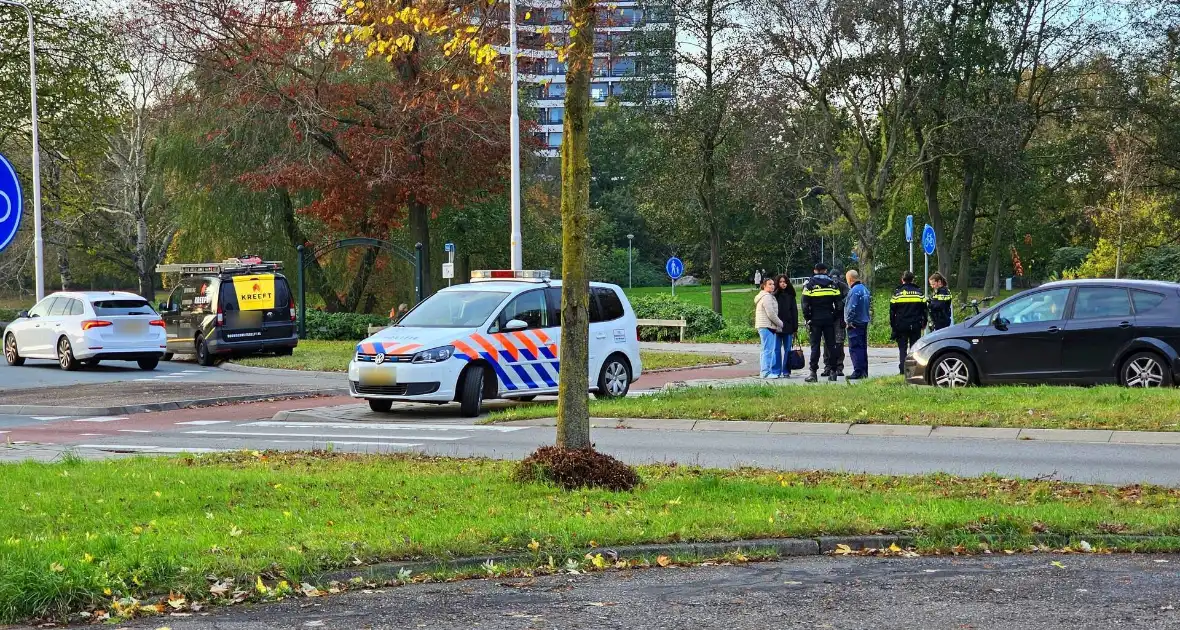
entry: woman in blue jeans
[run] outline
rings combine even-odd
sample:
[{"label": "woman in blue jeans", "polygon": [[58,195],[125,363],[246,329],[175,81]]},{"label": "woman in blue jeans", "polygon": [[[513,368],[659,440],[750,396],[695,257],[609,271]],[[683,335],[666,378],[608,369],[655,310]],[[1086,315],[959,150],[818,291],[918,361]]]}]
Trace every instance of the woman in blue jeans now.
[{"label": "woman in blue jeans", "polygon": [[780,275],[775,279],[776,285],[775,295],[778,306],[778,315],[783,324],[783,328],[776,336],[776,344],[774,348],[772,371],[782,378],[790,378],[791,375],[788,362],[788,356],[791,351],[793,339],[798,329],[798,309],[796,299],[796,292],[787,275]]},{"label": "woman in blue jeans", "polygon": [[761,290],[755,297],[755,326],[759,332],[761,343],[760,374],[763,379],[779,378],[779,373],[774,366],[774,351],[777,344],[777,335],[782,329],[783,323],[778,316],[778,304],[774,294],[775,288],[775,281],[769,277],[762,280]]}]

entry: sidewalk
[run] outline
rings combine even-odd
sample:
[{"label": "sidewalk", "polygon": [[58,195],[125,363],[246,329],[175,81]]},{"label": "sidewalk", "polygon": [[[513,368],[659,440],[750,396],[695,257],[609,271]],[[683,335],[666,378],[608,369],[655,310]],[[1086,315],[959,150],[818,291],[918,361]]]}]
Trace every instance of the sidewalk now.
[{"label": "sidewalk", "polygon": [[[971,427],[916,425],[739,421],[680,419],[609,418],[592,418],[591,428],[626,430],[759,433],[783,435],[869,436],[882,437],[931,438],[986,440],[1028,440],[1079,443],[1101,443],[1151,445],[1180,445],[1180,432],[1167,432]],[[496,423],[503,426],[544,427],[557,426],[554,418]]]}]

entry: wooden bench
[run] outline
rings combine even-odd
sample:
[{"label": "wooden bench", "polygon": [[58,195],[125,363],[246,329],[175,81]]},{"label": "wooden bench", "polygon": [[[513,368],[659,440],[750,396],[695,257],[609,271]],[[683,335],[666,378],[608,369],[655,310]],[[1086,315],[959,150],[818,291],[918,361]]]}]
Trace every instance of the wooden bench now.
[{"label": "wooden bench", "polygon": [[679,338],[680,342],[684,342],[684,335],[687,324],[686,320],[644,319],[637,319],[637,326],[666,327],[679,328]]}]

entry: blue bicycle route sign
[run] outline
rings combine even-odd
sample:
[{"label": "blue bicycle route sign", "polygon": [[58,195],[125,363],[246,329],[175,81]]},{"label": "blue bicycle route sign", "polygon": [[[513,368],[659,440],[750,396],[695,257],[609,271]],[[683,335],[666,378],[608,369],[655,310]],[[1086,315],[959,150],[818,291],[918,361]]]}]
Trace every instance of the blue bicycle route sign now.
[{"label": "blue bicycle route sign", "polygon": [[922,235],[922,243],[923,249],[927,255],[933,255],[936,249],[936,236],[934,228],[930,225],[926,223]]},{"label": "blue bicycle route sign", "polygon": [[16,171],[9,160],[0,154],[0,251],[4,250],[13,240],[19,229],[23,207],[23,197]]},{"label": "blue bicycle route sign", "polygon": [[913,215],[907,215],[905,222],[905,238],[907,243],[913,242],[914,231]]},{"label": "blue bicycle route sign", "polygon": [[678,257],[672,257],[667,260],[665,267],[668,276],[674,280],[678,279],[684,274],[684,264]]}]

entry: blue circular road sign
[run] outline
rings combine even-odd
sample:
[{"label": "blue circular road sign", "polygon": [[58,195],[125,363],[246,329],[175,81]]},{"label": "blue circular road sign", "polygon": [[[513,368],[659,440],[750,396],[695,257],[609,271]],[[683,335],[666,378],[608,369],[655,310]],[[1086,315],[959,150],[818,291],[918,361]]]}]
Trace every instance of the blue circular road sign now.
[{"label": "blue circular road sign", "polygon": [[0,251],[4,250],[13,240],[19,228],[23,207],[23,198],[18,176],[12,164],[4,156],[0,154]]},{"label": "blue circular road sign", "polygon": [[936,236],[934,228],[930,225],[926,223],[922,235],[922,245],[924,250],[927,255],[933,255],[936,249]]},{"label": "blue circular road sign", "polygon": [[665,267],[668,276],[674,280],[678,279],[684,274],[684,264],[678,257],[672,257],[667,260]]},{"label": "blue circular road sign", "polygon": [[907,215],[905,222],[905,238],[907,242],[913,242],[914,230],[913,215]]}]

